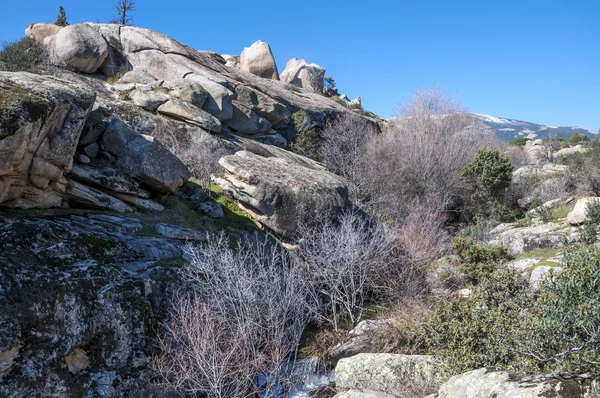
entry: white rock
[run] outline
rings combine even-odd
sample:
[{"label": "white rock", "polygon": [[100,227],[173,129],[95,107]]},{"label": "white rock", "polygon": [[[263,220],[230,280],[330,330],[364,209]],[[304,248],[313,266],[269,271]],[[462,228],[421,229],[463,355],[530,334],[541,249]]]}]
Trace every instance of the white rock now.
[{"label": "white rock", "polygon": [[275,61],[269,45],[260,40],[254,43],[249,47],[244,49],[241,54],[239,61],[240,69],[261,77],[274,80],[279,80],[279,75]]}]

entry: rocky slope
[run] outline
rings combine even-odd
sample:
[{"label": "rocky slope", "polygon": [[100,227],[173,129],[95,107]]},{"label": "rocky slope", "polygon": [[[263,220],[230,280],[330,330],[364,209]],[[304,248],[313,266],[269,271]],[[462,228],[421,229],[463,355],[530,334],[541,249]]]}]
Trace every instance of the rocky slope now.
[{"label": "rocky slope", "polygon": [[[206,233],[224,230],[236,240],[258,231],[248,217],[282,236],[291,237],[299,224],[334,216],[348,206],[346,181],[326,171],[320,164],[286,150],[299,133],[322,128],[327,121],[353,112],[307,87],[292,72],[289,84],[280,80],[267,44],[252,45],[243,55],[241,65],[212,52],[198,51],[158,33],[142,28],[88,23],[61,28],[46,24],[30,24],[25,33],[46,50],[52,65],[51,75],[0,72],[0,304],[0,395],[9,397],[42,396],[163,396],[152,387],[149,363],[156,350],[156,338],[170,293],[180,285],[177,271],[185,261],[182,255],[186,242],[205,239]],[[233,207],[222,209],[190,180],[190,159],[200,161],[194,149],[210,144],[234,154],[220,160],[225,172],[214,180],[238,199],[248,213]],[[169,142],[188,151],[184,158]],[[303,65],[294,72],[300,76]]]}]

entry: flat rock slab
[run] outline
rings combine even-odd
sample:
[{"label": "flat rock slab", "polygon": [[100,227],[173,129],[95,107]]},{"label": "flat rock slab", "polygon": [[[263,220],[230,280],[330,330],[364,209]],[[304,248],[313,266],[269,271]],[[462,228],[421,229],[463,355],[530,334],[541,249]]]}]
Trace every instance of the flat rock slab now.
[{"label": "flat rock slab", "polygon": [[175,239],[181,240],[200,241],[206,240],[206,235],[198,231],[190,229],[164,224],[156,224],[156,232],[165,237]]},{"label": "flat rock slab", "polygon": [[181,120],[198,126],[212,133],[219,133],[221,130],[221,124],[219,120],[207,112],[187,102],[176,100],[170,100],[159,107],[158,112],[162,114],[172,116]]}]

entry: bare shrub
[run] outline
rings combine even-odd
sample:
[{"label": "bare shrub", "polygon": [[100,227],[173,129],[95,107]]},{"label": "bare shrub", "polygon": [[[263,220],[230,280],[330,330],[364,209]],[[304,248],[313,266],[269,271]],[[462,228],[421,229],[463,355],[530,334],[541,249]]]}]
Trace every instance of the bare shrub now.
[{"label": "bare shrub", "polygon": [[506,145],[502,150],[503,153],[509,156],[511,163],[515,169],[531,164],[531,156],[528,151],[524,146],[512,145]]},{"label": "bare shrub", "polygon": [[195,394],[201,394],[217,398],[240,397],[252,397],[255,391],[252,376],[257,365],[246,349],[251,343],[247,334],[242,330],[229,323],[222,313],[211,308],[200,299],[197,294],[181,295],[173,301],[170,314],[170,321],[165,327],[168,338],[160,342],[163,353],[157,360],[157,369],[175,390]]},{"label": "bare shrub", "polygon": [[367,159],[366,154],[373,143],[377,132],[374,126],[363,118],[355,115],[345,115],[329,122],[321,133],[320,157],[322,161],[329,169],[337,174],[346,178],[350,184],[349,191],[351,199],[356,203],[361,203],[365,201],[368,195],[370,181],[365,179],[365,163]]},{"label": "bare shrub", "polygon": [[198,178],[203,186],[206,187],[210,184],[210,175],[218,172],[222,169],[218,162],[221,157],[232,154],[233,150],[223,141],[206,133],[202,134],[195,134],[186,130],[174,129],[162,120],[158,118],[158,125],[153,134],[166,148],[174,154],[187,166],[194,177]]},{"label": "bare shrub", "polygon": [[[165,347],[173,346],[175,350],[167,350],[163,356],[165,363],[177,363],[176,372],[163,372],[166,380],[174,387],[187,392],[188,379],[217,380],[207,392],[208,396],[229,388],[248,388],[243,393],[228,396],[245,396],[258,391],[258,386],[243,381],[254,380],[260,375],[265,376],[265,383],[259,387],[263,393],[284,387],[289,383],[290,365],[282,369],[283,361],[294,357],[302,332],[310,320],[314,307],[310,300],[314,297],[304,268],[279,246],[268,240],[257,239],[255,243],[243,242],[233,249],[224,234],[210,236],[205,244],[198,246],[190,246],[185,250],[191,264],[182,271],[184,278],[197,293],[197,299],[189,309],[179,301],[174,302],[175,324],[184,330],[183,340],[191,340],[194,350],[189,350],[177,342],[181,339],[176,327],[168,328]],[[196,311],[216,325],[219,333],[215,336],[193,331],[196,321],[188,322],[190,311]],[[203,365],[219,369],[199,370],[202,360],[223,358],[225,363]],[[241,352],[235,357],[227,347],[216,350],[212,340],[217,340],[219,345],[233,345]],[[242,385],[232,384],[226,374],[234,374],[242,381]]]},{"label": "bare shrub", "polygon": [[[443,227],[447,217],[439,200],[429,200],[422,203],[414,202],[410,211],[398,231],[398,242],[403,251],[404,265],[399,279],[406,286],[402,291],[403,295],[419,296],[427,291],[426,275],[429,264],[447,252],[450,237]],[[394,282],[398,282],[397,278]]]},{"label": "bare shrub", "polygon": [[322,303],[322,311],[317,315],[324,321],[328,322],[337,330],[342,320],[347,320],[352,328],[357,325],[362,316],[367,295],[378,289],[377,282],[387,275],[393,274],[400,265],[395,252],[396,237],[394,233],[384,227],[374,225],[356,212],[351,212],[341,216],[338,223],[323,221],[311,229],[301,227],[297,253],[307,264],[312,281]]},{"label": "bare shrub", "polygon": [[398,117],[390,130],[378,136],[369,155],[366,180],[372,183],[373,207],[376,213],[385,219],[400,220],[406,217],[414,200],[425,200],[432,198],[440,199],[444,208],[460,212],[460,206],[465,194],[465,186],[460,177],[462,168],[471,161],[479,148],[496,146],[496,141],[491,132],[480,122],[468,115],[459,102],[449,97],[438,89],[417,91],[409,102],[400,108]]}]

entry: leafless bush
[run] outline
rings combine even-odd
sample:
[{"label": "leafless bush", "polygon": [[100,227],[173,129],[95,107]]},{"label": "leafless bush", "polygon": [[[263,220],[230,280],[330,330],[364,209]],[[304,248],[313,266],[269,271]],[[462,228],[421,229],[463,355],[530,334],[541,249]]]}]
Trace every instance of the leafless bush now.
[{"label": "leafless bush", "polygon": [[433,197],[441,200],[443,207],[456,210],[465,194],[464,184],[460,177],[461,170],[474,156],[479,148],[486,146],[496,146],[496,141],[491,132],[464,111],[459,102],[434,89],[418,91],[409,102],[402,107],[394,127],[378,137],[369,154],[366,180],[373,184],[374,209],[383,219],[401,220],[408,215],[413,200],[426,200]]},{"label": "leafless bush", "polygon": [[[163,373],[171,385],[187,392],[188,379],[199,379],[198,385],[210,385],[211,390],[206,392],[209,396],[225,389],[238,388],[248,388],[247,393],[257,392],[258,386],[246,383],[245,380],[255,380],[258,375],[266,376],[266,384],[259,387],[263,393],[288,384],[285,374],[291,374],[287,365],[284,373],[281,365],[284,360],[294,356],[302,333],[311,318],[314,307],[310,300],[314,297],[304,268],[280,247],[267,240],[252,244],[248,242],[240,243],[236,249],[231,248],[229,241],[224,234],[209,237],[207,243],[199,246],[189,246],[186,251],[191,264],[183,270],[184,279],[197,291],[197,299],[190,304],[175,301],[175,326],[167,330],[166,347],[172,346],[176,349],[165,351],[165,363],[177,363],[176,371]],[[198,325],[191,315],[195,311],[217,326],[217,335],[193,331]],[[214,340],[223,346],[233,345],[241,352],[236,356],[227,348],[215,348]],[[208,365],[202,361],[222,358],[226,363]],[[241,385],[233,384],[227,375],[235,374],[241,381]],[[177,342],[191,340],[192,350]],[[216,369],[198,369],[202,364]],[[242,393],[228,396],[247,396]],[[205,380],[217,380],[210,383]]]},{"label": "leafless bush", "polygon": [[189,168],[192,175],[199,179],[202,185],[206,187],[210,182],[210,175],[219,171],[221,167],[218,162],[221,157],[232,154],[232,150],[221,140],[206,133],[200,134],[191,133],[185,130],[174,129],[159,119],[158,126],[154,131],[153,134],[167,149],[173,153]]},{"label": "leafless bush", "polygon": [[318,314],[321,319],[329,323],[337,330],[342,319],[347,319],[352,327],[356,326],[360,320],[364,309],[364,304],[368,294],[379,287],[376,282],[386,275],[393,273],[395,268],[400,266],[395,251],[396,238],[394,233],[381,226],[372,225],[358,214],[353,211],[342,216],[336,224],[324,220],[313,228],[301,228],[297,253],[307,264],[316,292],[323,303],[323,310]]},{"label": "leafless bush", "polygon": [[399,229],[398,240],[403,252],[404,265],[400,276],[393,281],[404,284],[403,295],[419,296],[427,290],[426,276],[428,265],[447,251],[450,237],[443,227],[447,217],[439,200],[428,200],[422,203],[413,202],[412,208]]},{"label": "leafless bush", "polygon": [[365,179],[365,163],[367,159],[366,155],[369,150],[369,146],[373,144],[376,134],[375,128],[363,118],[356,115],[345,115],[328,123],[321,133],[320,155],[323,162],[331,171],[346,178],[350,184],[349,191],[351,199],[356,203],[363,203],[368,195],[370,182]]},{"label": "leafless bush", "polygon": [[248,340],[249,336],[241,329],[229,323],[223,314],[202,302],[198,295],[194,293],[177,297],[171,305],[170,322],[166,326],[167,339],[161,342],[162,354],[157,363],[158,370],[175,390],[218,398],[241,397],[250,397],[254,395],[255,389],[252,376],[257,365],[254,358],[249,355],[247,348],[252,342]]},{"label": "leafless bush", "polygon": [[502,150],[502,152],[509,156],[511,163],[515,169],[531,164],[531,157],[528,151],[524,146],[510,145],[506,145]]}]

